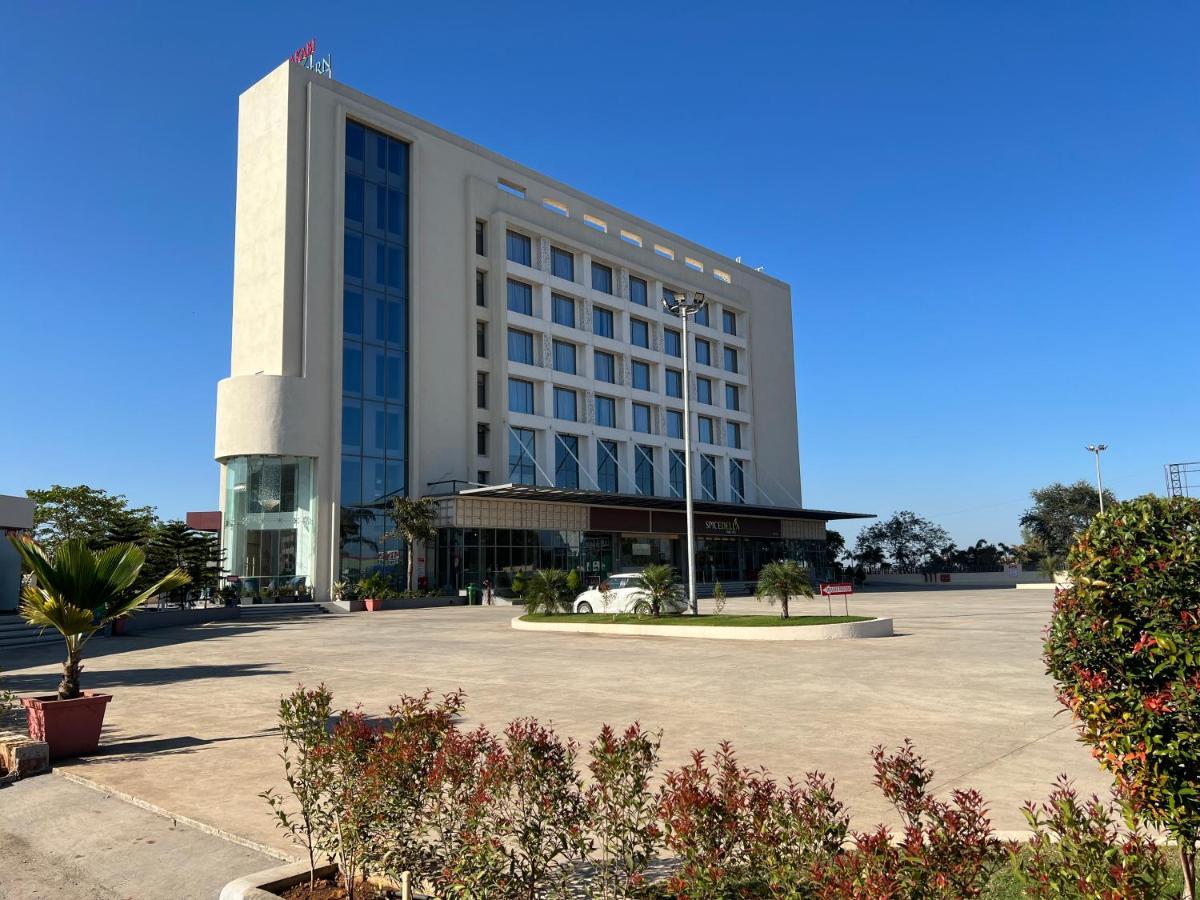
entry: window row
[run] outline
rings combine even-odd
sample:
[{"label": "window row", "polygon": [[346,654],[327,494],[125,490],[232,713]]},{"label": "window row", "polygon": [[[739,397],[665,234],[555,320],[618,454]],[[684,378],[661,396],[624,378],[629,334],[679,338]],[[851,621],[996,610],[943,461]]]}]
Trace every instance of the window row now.
[{"label": "window row", "polygon": [[[533,245],[531,236],[509,229],[505,235],[506,260],[528,267],[533,267]],[[550,275],[576,283],[576,254],[572,251],[551,243],[550,250]],[[590,265],[590,284],[593,289],[610,295],[614,294],[614,267],[593,260]],[[642,278],[630,275],[629,302],[643,306],[649,306],[648,281]],[[486,223],[477,219],[475,233],[475,250],[478,255],[487,255]],[[738,314],[732,310],[722,310],[722,330],[729,335],[738,335]],[[694,322],[710,328],[709,309],[706,305],[695,315]],[[672,290],[664,290],[669,299],[676,295]]]},{"label": "window row", "polygon": [[[533,415],[538,414],[535,398],[537,391],[534,382],[518,378],[508,378],[508,411]],[[553,403],[552,416],[557,419],[580,422],[578,391],[569,387],[554,386],[552,391]],[[594,419],[596,425],[613,428],[623,428],[617,413],[618,399],[597,393],[594,397]],[[632,402],[631,407],[629,430],[647,434],[654,434],[652,408],[650,404]],[[672,438],[684,439],[684,416],[681,410],[665,409],[665,436]],[[700,414],[697,418],[697,438],[701,443],[716,444],[717,419]],[[743,449],[743,424],[727,420],[725,424],[725,446],[735,449]],[[486,408],[486,373],[479,373],[477,407]]]},{"label": "window row", "polygon": [[[530,485],[545,484],[548,476],[553,478],[553,486],[564,489],[592,489],[612,493],[620,492],[620,475],[623,471],[636,494],[651,496],[659,493],[656,477],[661,448],[639,444],[633,446],[632,472],[628,460],[622,460],[622,444],[616,440],[597,440],[594,471],[581,485],[581,471],[586,471],[580,452],[580,436],[565,434],[553,434],[553,473],[538,462],[536,432],[531,428],[510,428],[508,441],[507,480],[513,483]],[[697,496],[701,499],[718,501],[717,473],[721,458],[701,452],[698,456],[699,466]],[[681,497],[685,495],[686,471],[683,451],[667,448],[666,496]],[[737,459],[727,459],[729,501],[745,503],[745,462]]]}]

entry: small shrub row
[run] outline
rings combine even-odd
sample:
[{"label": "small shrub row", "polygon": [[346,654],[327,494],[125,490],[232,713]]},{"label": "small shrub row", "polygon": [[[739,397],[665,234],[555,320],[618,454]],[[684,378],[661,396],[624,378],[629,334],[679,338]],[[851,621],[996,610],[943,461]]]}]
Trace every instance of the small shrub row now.
[{"label": "small shrub row", "polygon": [[306,851],[313,869],[326,857],[337,864],[346,896],[353,899],[368,874],[399,882],[404,874],[435,896],[469,898],[632,897],[725,898],[771,897],[878,900],[980,898],[994,874],[1008,863],[1028,897],[1167,898],[1169,867],[1161,850],[1141,831],[1118,828],[1112,804],[1081,802],[1064,779],[1045,803],[1025,808],[1034,836],[1027,844],[1004,844],[994,835],[982,797],[973,790],[956,790],[944,801],[928,793],[934,775],[908,741],[891,753],[881,746],[873,752],[875,783],[899,814],[901,830],[854,831],[832,780],[817,772],[781,784],[765,770],[744,767],[728,742],[657,778],[660,736],[635,724],[619,732],[606,725],[585,750],[534,719],[516,719],[499,734],[458,726],[465,695],[404,697],[378,722],[355,710],[333,715],[332,696],[324,686],[297,690],[280,702],[286,793],[263,792],[280,825]]}]

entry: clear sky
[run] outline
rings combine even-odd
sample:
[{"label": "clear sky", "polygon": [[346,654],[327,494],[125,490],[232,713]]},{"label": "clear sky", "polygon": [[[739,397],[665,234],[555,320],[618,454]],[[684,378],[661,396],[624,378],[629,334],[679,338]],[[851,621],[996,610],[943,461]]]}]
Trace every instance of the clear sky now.
[{"label": "clear sky", "polygon": [[0,11],[4,74],[0,84],[0,321],[6,389],[0,400],[0,493],[81,481],[157,506],[165,516],[217,506],[218,467],[212,460],[215,384],[229,369],[237,95],[313,36],[344,82],[792,283],[805,505],[884,513],[908,507],[943,524],[958,541],[1014,540],[1030,487],[1093,475],[1086,442],[1106,441],[1105,482],[1120,496],[1163,490],[1163,463],[1200,458],[1200,243],[1200,6],[1175,3],[744,3],[393,3],[4,4]]}]

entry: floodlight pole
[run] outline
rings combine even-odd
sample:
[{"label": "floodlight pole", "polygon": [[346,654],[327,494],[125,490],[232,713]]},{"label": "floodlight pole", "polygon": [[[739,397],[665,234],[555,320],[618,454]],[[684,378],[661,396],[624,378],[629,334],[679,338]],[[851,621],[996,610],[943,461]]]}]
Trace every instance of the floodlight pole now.
[{"label": "floodlight pole", "polygon": [[1100,453],[1108,448],[1106,444],[1089,445],[1084,449],[1095,454],[1095,461],[1100,513],[1104,513],[1104,499],[1102,479],[1101,474]]},{"label": "floodlight pole", "polygon": [[676,296],[672,302],[665,293],[662,299],[663,308],[681,319],[683,379],[685,483],[684,489],[686,510],[688,586],[688,604],[692,615],[699,615],[696,588],[695,537],[693,511],[691,460],[692,456],[691,445],[690,383],[689,366],[690,344],[688,338],[688,319],[696,314],[705,305],[705,295],[700,292],[688,292],[682,296]]}]

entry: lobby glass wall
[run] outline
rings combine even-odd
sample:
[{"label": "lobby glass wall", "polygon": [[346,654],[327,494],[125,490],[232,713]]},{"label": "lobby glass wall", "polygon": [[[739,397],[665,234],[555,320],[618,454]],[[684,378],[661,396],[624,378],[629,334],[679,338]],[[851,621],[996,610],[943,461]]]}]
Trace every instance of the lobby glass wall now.
[{"label": "lobby glass wall", "polygon": [[[430,583],[454,592],[472,583],[481,584],[487,579],[502,593],[511,587],[513,574],[551,568],[566,570],[579,568],[589,586],[613,572],[636,571],[655,562],[672,565],[684,576],[685,541],[681,536],[664,535],[479,528],[439,528]],[[805,563],[815,582],[831,578],[825,559],[825,541],[816,540],[788,540],[738,537],[718,538],[697,538],[696,555],[698,580],[703,583],[716,582],[756,581],[760,569],[768,562],[788,558]]]},{"label": "lobby glass wall", "polygon": [[253,594],[271,588],[283,589],[311,585],[314,548],[314,462],[311,458],[293,457],[242,456],[225,461],[225,499],[222,542],[227,572],[241,580],[244,592]]},{"label": "lobby glass wall", "polygon": [[409,373],[408,364],[409,311],[408,307],[409,145],[349,120],[346,125],[343,318],[343,375],[339,578],[352,581],[375,570],[401,574],[405,565],[402,543],[382,541],[389,524],[383,512],[387,498],[407,493]]}]

